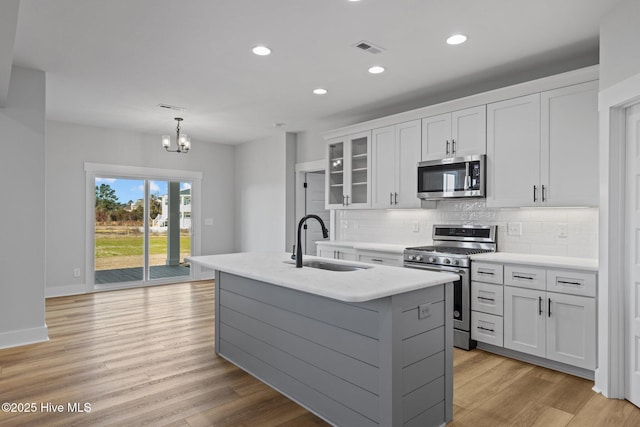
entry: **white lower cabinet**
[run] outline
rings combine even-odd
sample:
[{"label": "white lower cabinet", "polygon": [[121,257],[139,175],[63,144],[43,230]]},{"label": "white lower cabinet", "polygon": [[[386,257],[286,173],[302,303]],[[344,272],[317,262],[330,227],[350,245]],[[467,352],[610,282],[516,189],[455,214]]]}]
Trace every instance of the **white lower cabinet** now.
[{"label": "white lower cabinet", "polygon": [[319,243],[317,245],[317,256],[326,258],[347,260],[350,261],[357,261],[371,264],[402,267],[403,265],[403,253],[380,250],[366,249],[366,250],[327,243]]},{"label": "white lower cabinet", "polygon": [[517,288],[508,286],[504,288],[505,304],[504,310],[505,314],[504,343],[505,348],[507,348],[542,357],[545,357],[545,318],[542,311],[543,300],[545,296],[545,292],[536,290]]},{"label": "white lower cabinet", "polygon": [[364,251],[356,250],[357,252],[358,261],[371,264],[391,266],[402,267],[403,265],[403,255],[394,253],[384,252]]},{"label": "white lower cabinet", "polygon": [[551,310],[547,314],[546,335],[546,358],[587,369],[596,369],[596,304],[594,298],[553,293],[547,293],[548,303],[547,308]]},{"label": "white lower cabinet", "polygon": [[[554,268],[541,265],[522,265],[472,261],[471,302],[471,337],[476,341],[507,349],[591,371],[596,369],[596,301],[597,277],[596,272]],[[504,351],[494,348],[495,353]],[[565,369],[558,364],[558,369]]]},{"label": "white lower cabinet", "polygon": [[476,311],[472,311],[471,316],[471,337],[474,340],[501,347],[503,346],[503,317]]},{"label": "white lower cabinet", "polygon": [[356,250],[352,248],[344,247],[338,247],[333,245],[329,245],[317,244],[317,255],[320,257],[336,259],[348,260],[353,261],[357,261],[357,257]]},{"label": "white lower cabinet", "polygon": [[478,262],[473,262],[471,266],[471,339],[500,347],[503,347],[503,286],[504,270],[503,265]]},{"label": "white lower cabinet", "polygon": [[596,304],[594,298],[506,286],[504,290],[504,347],[510,349],[591,370],[595,369],[596,343]]}]

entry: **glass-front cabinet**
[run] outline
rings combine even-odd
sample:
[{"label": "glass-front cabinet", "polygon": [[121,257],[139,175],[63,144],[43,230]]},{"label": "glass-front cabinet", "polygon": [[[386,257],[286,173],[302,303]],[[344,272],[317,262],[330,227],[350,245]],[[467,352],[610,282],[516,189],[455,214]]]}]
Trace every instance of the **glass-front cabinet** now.
[{"label": "glass-front cabinet", "polygon": [[370,208],[371,200],[371,132],[363,132],[357,134],[331,139],[328,144],[327,151],[328,163],[326,181],[327,209]]}]

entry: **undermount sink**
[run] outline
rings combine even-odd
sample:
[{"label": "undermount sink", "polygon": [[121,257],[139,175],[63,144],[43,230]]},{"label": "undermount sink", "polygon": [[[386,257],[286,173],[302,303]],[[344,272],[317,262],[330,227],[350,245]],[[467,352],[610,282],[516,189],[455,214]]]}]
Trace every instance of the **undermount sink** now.
[{"label": "undermount sink", "polygon": [[[354,271],[368,269],[372,267],[366,266],[359,266],[347,264],[340,264],[323,261],[313,260],[303,260],[303,267],[307,267],[339,272]],[[287,263],[293,263],[295,262],[285,261]]]}]

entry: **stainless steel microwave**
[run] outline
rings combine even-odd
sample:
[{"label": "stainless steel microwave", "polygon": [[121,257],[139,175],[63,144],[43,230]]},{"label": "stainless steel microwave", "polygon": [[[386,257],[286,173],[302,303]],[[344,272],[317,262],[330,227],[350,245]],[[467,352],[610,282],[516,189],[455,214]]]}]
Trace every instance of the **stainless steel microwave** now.
[{"label": "stainless steel microwave", "polygon": [[462,157],[448,158],[438,160],[419,162],[418,167],[418,191],[417,196],[422,199],[433,200],[452,198],[475,197],[485,197],[486,154]]}]

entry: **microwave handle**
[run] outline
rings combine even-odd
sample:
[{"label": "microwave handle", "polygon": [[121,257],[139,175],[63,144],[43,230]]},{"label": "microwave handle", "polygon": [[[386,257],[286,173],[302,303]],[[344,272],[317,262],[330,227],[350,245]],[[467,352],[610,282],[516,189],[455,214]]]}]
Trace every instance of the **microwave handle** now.
[{"label": "microwave handle", "polygon": [[465,191],[469,189],[471,186],[470,168],[470,164],[468,161],[465,165],[465,170],[464,185],[464,189]]}]

